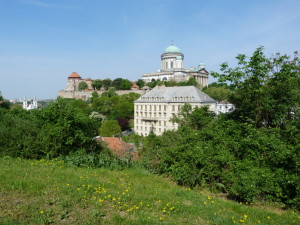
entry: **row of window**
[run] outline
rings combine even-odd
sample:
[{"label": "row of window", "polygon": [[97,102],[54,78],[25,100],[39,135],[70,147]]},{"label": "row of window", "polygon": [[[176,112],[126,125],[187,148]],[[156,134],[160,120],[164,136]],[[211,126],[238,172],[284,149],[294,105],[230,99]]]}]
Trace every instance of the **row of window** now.
[{"label": "row of window", "polygon": [[149,132],[151,131],[156,132],[158,131],[159,133],[163,132],[167,130],[167,128],[163,128],[159,127],[158,128],[154,127],[146,127],[140,126],[142,127],[136,126],[136,130],[141,132],[146,131],[146,132],[150,131]]},{"label": "row of window", "polygon": [[[163,111],[161,110],[166,111],[167,109],[167,105],[143,105],[145,106],[141,105],[136,105],[136,110],[145,111]],[[181,109],[182,105],[172,105],[172,111],[176,111],[177,110],[179,111]]]},{"label": "row of window", "polygon": [[[146,121],[136,119],[135,122],[136,125],[139,125],[146,126],[147,122],[144,122]],[[158,123],[158,126],[167,126],[167,121],[158,121],[157,125]]]},{"label": "row of window", "polygon": [[192,101],[196,98],[192,97],[174,97],[173,96],[172,101]]},{"label": "row of window", "polygon": [[164,97],[142,97],[141,99],[144,101],[155,101],[156,102],[165,100],[164,99]]},{"label": "row of window", "polygon": [[143,110],[148,111],[146,110],[153,111],[151,110],[155,111],[159,110],[159,111],[163,110],[166,111],[167,107],[167,105],[136,105],[136,109],[138,110],[142,110],[143,112]]},{"label": "row of window", "polygon": [[136,111],[135,114],[136,117],[142,116],[140,117],[144,117],[148,118],[146,117],[153,118],[167,118],[167,113],[160,113],[162,112],[157,113],[153,112],[155,113],[149,112],[150,113],[144,112],[140,112]]}]

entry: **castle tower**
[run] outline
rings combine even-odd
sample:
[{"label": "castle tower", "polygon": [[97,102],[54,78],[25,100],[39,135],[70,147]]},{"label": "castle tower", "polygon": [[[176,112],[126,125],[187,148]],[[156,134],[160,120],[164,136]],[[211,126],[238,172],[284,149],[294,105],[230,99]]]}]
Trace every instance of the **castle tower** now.
[{"label": "castle tower", "polygon": [[78,90],[78,86],[81,79],[80,75],[75,72],[71,73],[68,77],[68,81],[66,89],[66,91],[76,91]]},{"label": "castle tower", "polygon": [[177,69],[182,69],[183,67],[183,61],[184,57],[183,53],[181,53],[180,49],[176,46],[172,44],[166,48],[164,52],[161,56],[161,71],[173,71]]},{"label": "castle tower", "polygon": [[23,109],[27,109],[27,103],[26,96],[24,94],[23,105]]}]

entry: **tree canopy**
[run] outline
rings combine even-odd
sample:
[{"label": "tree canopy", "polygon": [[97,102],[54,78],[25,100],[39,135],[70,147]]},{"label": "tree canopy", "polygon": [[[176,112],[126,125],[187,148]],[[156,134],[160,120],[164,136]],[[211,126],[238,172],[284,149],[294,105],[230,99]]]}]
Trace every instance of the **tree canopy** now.
[{"label": "tree canopy", "polygon": [[86,82],[82,81],[81,81],[78,86],[79,91],[80,90],[84,90],[88,88],[88,86]]},{"label": "tree canopy", "polygon": [[230,82],[235,90],[230,94],[228,100],[236,106],[235,115],[242,121],[246,121],[258,127],[282,127],[289,121],[295,118],[295,114],[298,114],[300,102],[300,66],[298,54],[296,51],[293,56],[277,54],[270,58],[265,57],[262,46],[255,51],[251,57],[247,57],[241,54],[236,57],[238,61],[238,67],[234,68],[230,68],[226,62],[221,65],[221,73],[212,73],[212,76],[218,78],[220,82]]},{"label": "tree canopy", "polygon": [[121,133],[121,128],[116,120],[106,120],[101,126],[99,129],[99,135],[105,137],[111,137],[117,135]]}]

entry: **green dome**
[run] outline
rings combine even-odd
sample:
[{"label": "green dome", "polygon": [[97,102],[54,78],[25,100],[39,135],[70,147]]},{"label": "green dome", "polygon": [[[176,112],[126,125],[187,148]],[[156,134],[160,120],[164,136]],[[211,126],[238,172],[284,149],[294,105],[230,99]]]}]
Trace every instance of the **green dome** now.
[{"label": "green dome", "polygon": [[181,53],[180,49],[176,46],[175,45],[171,45],[169,46],[165,49],[165,53]]}]

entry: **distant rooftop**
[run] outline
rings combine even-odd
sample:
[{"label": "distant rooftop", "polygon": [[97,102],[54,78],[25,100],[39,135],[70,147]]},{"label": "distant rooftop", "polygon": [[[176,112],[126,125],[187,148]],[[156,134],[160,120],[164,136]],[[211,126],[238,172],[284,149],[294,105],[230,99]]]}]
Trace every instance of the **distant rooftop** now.
[{"label": "distant rooftop", "polygon": [[70,78],[81,78],[81,77],[78,73],[74,72],[72,73],[67,77]]}]

